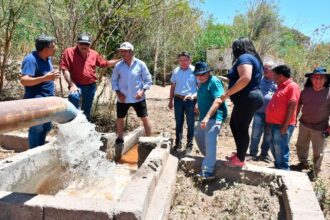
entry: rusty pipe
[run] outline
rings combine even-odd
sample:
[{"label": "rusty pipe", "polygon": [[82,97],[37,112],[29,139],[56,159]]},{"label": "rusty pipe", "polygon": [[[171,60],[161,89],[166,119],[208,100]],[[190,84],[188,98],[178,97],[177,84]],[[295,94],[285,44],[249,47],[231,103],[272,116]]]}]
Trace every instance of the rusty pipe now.
[{"label": "rusty pipe", "polygon": [[4,133],[26,127],[30,127],[36,125],[45,123],[51,121],[55,121],[59,123],[65,123],[70,121],[74,119],[78,113],[78,111],[68,100],[58,97],[47,97],[43,98],[38,98],[19,100],[0,102],[0,133]]}]

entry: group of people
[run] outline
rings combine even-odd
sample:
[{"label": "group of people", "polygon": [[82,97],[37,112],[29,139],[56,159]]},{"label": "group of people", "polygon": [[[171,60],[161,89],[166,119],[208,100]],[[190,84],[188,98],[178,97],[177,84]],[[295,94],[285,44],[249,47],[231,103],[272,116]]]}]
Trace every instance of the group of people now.
[{"label": "group of people", "polygon": [[[123,143],[124,118],[127,114],[129,108],[132,106],[142,121],[144,126],[146,135],[149,136],[151,131],[145,98],[145,91],[152,85],[151,75],[145,63],[134,57],[134,48],[132,44],[128,42],[122,43],[118,49],[121,59],[106,60],[97,52],[90,48],[92,41],[90,35],[86,33],[78,34],[76,46],[65,49],[61,58],[59,70],[54,68],[52,62],[51,57],[55,54],[56,46],[54,37],[43,35],[37,37],[35,43],[36,50],[27,55],[23,60],[21,71],[21,83],[25,88],[24,98],[35,98],[46,97],[55,95],[55,88],[54,81],[63,75],[68,84],[68,100],[77,108],[81,108],[88,121],[91,121],[91,110],[97,86],[96,85],[97,78],[96,71],[96,67],[104,68],[109,67],[114,67],[111,79],[112,89],[117,93],[117,117],[116,126],[118,138],[116,140],[117,144]],[[29,142],[29,147],[32,148],[45,144],[46,135],[51,129],[51,122],[30,127],[28,136]]]},{"label": "group of people", "polygon": [[[276,66],[274,62],[267,62],[263,63],[252,42],[247,38],[237,38],[232,45],[233,65],[227,74],[229,87],[226,91],[221,80],[212,74],[213,69],[204,62],[197,62],[193,67],[189,52],[178,53],[178,61],[179,65],[173,72],[170,80],[171,84],[168,107],[174,110],[176,125],[176,138],[173,150],[178,150],[182,148],[182,140],[184,117],[187,124],[187,140],[185,148],[185,153],[190,153],[193,147],[194,136],[200,150],[205,156],[203,160],[201,172],[197,175],[205,179],[213,179],[216,160],[217,142],[219,133],[228,113],[227,106],[225,100],[230,98],[233,104],[233,108],[230,119],[230,126],[236,145],[236,152],[226,158],[225,165],[235,167],[244,167],[248,150],[250,146],[250,159],[255,160],[259,159],[267,161],[271,160],[268,154],[269,148],[274,158],[275,168],[289,170],[290,166],[289,161],[290,153],[289,142],[300,111],[301,113],[297,146],[297,152],[300,162],[297,166],[302,169],[309,168],[308,159],[309,143],[312,141],[314,169],[315,176],[319,173],[326,141],[325,136],[330,130],[328,123],[330,111],[329,82],[329,75],[325,68],[318,67],[311,73],[306,74],[307,80],[303,90],[291,79],[292,73],[288,65],[280,65]],[[66,49],[62,56],[59,70],[54,70],[51,59],[56,49],[55,41],[53,37],[42,35],[35,40],[36,50],[26,56],[23,60],[21,82],[25,87],[25,93],[24,98],[33,98],[53,96],[55,92],[54,81],[63,74],[68,84],[69,93],[68,98],[77,108],[81,108],[89,121],[91,117],[91,110],[96,88],[96,67],[114,67],[111,78],[112,89],[117,95],[116,109],[117,113],[116,129],[117,135],[116,144],[123,144],[124,119],[131,106],[143,123],[147,137],[151,134],[151,129],[148,116],[145,92],[152,84],[151,75],[145,63],[134,56],[134,46],[128,42],[122,43],[118,49],[121,59],[106,60],[98,53],[90,48],[92,42],[90,35],[84,33],[77,36],[77,46]],[[49,122],[41,125],[34,126],[29,129],[29,143],[31,148],[45,144],[45,136],[52,126]],[[200,114],[196,131],[194,124],[196,111]],[[258,145],[263,132],[263,138],[260,155],[258,157]],[[249,127],[253,119],[251,140],[250,144]]]},{"label": "group of people", "polygon": [[[330,96],[329,89],[330,75],[325,68],[319,67],[315,68],[312,73],[306,74],[307,80],[303,90],[291,79],[292,73],[288,65],[277,65],[272,61],[267,61],[263,63],[252,42],[247,38],[239,38],[232,43],[233,65],[227,74],[228,90],[224,90],[223,84],[219,78],[211,75],[213,69],[209,68],[206,62],[196,62],[194,70],[190,63],[190,55],[185,52],[178,55],[179,67],[174,70],[171,79],[171,87],[169,107],[173,108],[173,98],[176,124],[176,138],[174,150],[181,149],[183,121],[185,112],[188,126],[186,152],[191,152],[192,133],[195,133],[195,140],[201,152],[205,155],[200,172],[198,176],[204,179],[213,179],[216,160],[217,139],[222,125],[227,116],[227,108],[225,100],[230,97],[233,105],[230,121],[230,126],[236,146],[236,152],[226,158],[225,166],[244,167],[246,159],[261,160],[268,162],[272,161],[268,154],[269,148],[273,156],[276,169],[290,170],[290,151],[289,142],[297,122],[298,115],[301,111],[297,144],[297,152],[300,163],[293,167],[300,170],[312,168],[308,162],[309,144],[312,143],[313,153],[313,159],[312,170],[315,177],[320,173],[324,149],[327,143],[326,137],[330,130],[328,122],[330,113]],[[199,113],[199,121],[195,132],[193,128],[193,109]],[[258,155],[259,142],[263,133],[263,138],[260,155]],[[249,126],[253,119],[250,143]],[[249,148],[250,155],[246,155]],[[193,106],[196,101],[198,106]]]}]

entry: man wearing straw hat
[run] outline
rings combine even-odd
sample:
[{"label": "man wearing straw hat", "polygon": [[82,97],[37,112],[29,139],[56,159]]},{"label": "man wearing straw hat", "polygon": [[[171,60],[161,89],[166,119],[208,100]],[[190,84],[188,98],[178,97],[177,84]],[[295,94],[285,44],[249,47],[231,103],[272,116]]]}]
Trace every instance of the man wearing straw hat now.
[{"label": "man wearing straw hat", "polygon": [[301,115],[300,119],[298,139],[296,144],[298,156],[300,163],[295,167],[300,170],[305,169],[309,169],[308,158],[309,146],[310,142],[312,143],[313,157],[313,168],[310,174],[312,180],[317,177],[321,170],[321,165],[324,153],[324,149],[327,143],[326,138],[329,134],[330,130],[328,122],[330,113],[330,102],[329,83],[330,75],[324,67],[317,67],[310,73],[305,74],[307,80],[301,93],[298,105],[298,113],[301,109]]}]

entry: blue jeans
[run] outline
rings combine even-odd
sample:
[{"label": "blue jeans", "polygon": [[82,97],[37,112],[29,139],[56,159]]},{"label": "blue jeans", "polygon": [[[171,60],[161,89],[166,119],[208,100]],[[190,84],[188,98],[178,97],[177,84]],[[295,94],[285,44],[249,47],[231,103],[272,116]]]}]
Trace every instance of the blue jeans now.
[{"label": "blue jeans", "polygon": [[29,130],[28,134],[29,146],[30,149],[40,146],[45,144],[45,141],[47,133],[51,130],[51,122],[48,122],[43,124],[30,127]]},{"label": "blue jeans", "polygon": [[217,139],[220,132],[222,122],[221,121],[217,121],[214,119],[210,119],[207,124],[206,128],[204,129],[201,128],[199,122],[196,129],[195,138],[198,147],[204,156],[205,156],[202,163],[202,171],[210,173],[213,173],[216,161],[217,147]]},{"label": "blue jeans", "polygon": [[193,140],[194,134],[194,115],[195,117],[194,109],[196,101],[194,100],[189,100],[183,101],[183,99],[176,97],[174,97],[174,109],[176,124],[176,140],[175,144],[180,147],[182,140],[183,127],[184,119],[184,113],[186,116],[186,121],[188,129],[187,134],[187,146],[191,145]]},{"label": "blue jeans", "polygon": [[289,125],[287,131],[284,135],[280,133],[280,125],[275,124],[271,124],[271,134],[272,138],[271,145],[271,151],[275,160],[275,168],[286,170],[290,170],[289,165],[290,154],[289,143],[294,129],[294,125]]},{"label": "blue jeans", "polygon": [[261,147],[261,156],[267,156],[270,148],[271,140],[271,135],[270,124],[266,123],[265,118],[265,113],[257,112],[254,115],[253,122],[251,138],[250,151],[250,155],[257,156],[258,152],[258,147],[262,133],[263,135],[263,139]]},{"label": "blue jeans", "polygon": [[81,108],[86,116],[87,120],[90,121],[91,117],[91,111],[94,97],[96,90],[96,83],[92,83],[94,84],[84,85],[78,85],[76,86],[80,89],[80,93],[70,93],[68,97],[68,99],[78,110],[80,107],[80,99],[82,99],[81,102]]}]

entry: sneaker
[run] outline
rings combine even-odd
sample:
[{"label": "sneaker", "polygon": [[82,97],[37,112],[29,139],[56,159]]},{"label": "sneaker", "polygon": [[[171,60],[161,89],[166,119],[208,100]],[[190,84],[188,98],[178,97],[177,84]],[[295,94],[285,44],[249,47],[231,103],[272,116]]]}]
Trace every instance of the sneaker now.
[{"label": "sneaker", "polygon": [[177,151],[181,149],[181,145],[174,145],[172,149],[173,151]]},{"label": "sneaker", "polygon": [[272,162],[272,160],[269,155],[265,155],[265,156],[260,155],[259,157],[259,161],[260,160],[264,162],[268,163]]},{"label": "sneaker", "polygon": [[307,163],[303,163],[301,162],[295,165],[293,165],[292,164],[291,169],[300,171],[309,169],[309,164]]},{"label": "sneaker", "polygon": [[307,172],[307,176],[308,176],[311,182],[315,182],[317,179],[317,175],[315,175],[314,171],[311,170]]},{"label": "sneaker", "polygon": [[248,161],[252,161],[250,160],[254,161],[258,161],[258,157],[254,155],[248,155],[247,157],[246,155],[246,160]]},{"label": "sneaker", "polygon": [[228,160],[231,160],[238,155],[236,154],[238,153],[232,152],[232,155],[228,157],[229,156],[224,157]]},{"label": "sneaker", "polygon": [[227,161],[224,162],[224,165],[230,167],[243,167],[245,166],[245,162],[241,162],[236,155],[235,158],[234,156],[231,160]]},{"label": "sneaker", "polygon": [[124,140],[123,139],[118,137],[117,139],[116,137],[115,144],[123,144],[124,142]]},{"label": "sneaker", "polygon": [[202,181],[213,180],[215,179],[215,177],[213,173],[205,172],[202,171],[196,175],[197,178]]},{"label": "sneaker", "polygon": [[185,154],[191,154],[193,146],[194,145],[190,145],[188,146],[187,146],[185,150]]}]

